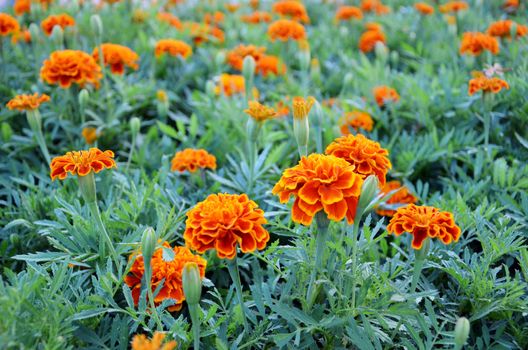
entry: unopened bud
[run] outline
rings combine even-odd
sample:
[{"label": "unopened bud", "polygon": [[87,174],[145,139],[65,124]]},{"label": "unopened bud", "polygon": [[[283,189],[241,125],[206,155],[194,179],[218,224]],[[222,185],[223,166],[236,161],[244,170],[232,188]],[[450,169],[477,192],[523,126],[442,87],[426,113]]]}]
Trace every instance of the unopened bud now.
[{"label": "unopened bud", "polygon": [[99,15],[95,14],[91,16],[90,21],[92,29],[92,30],[97,38],[100,40],[102,39],[103,29],[103,24],[101,19]]},{"label": "unopened bud", "polygon": [[375,52],[377,57],[384,61],[387,59],[388,53],[388,49],[385,44],[380,41],[377,41],[375,44]]},{"label": "unopened bud", "polygon": [[57,25],[55,25],[52,30],[52,32],[51,37],[56,46],[62,47],[64,40],[64,32],[61,26]]},{"label": "unopened bud", "polygon": [[391,63],[394,65],[397,65],[399,61],[399,53],[396,51],[391,51],[390,56]]},{"label": "unopened bud", "polygon": [[13,131],[9,124],[7,122],[3,122],[1,125],[1,129],[2,139],[4,142],[8,142],[11,140],[13,133]]},{"label": "unopened bud", "polygon": [[130,128],[131,132],[134,137],[139,133],[141,125],[141,122],[139,118],[138,117],[134,117],[130,119]]},{"label": "unopened bud", "polygon": [[199,303],[201,296],[202,282],[199,268],[197,264],[193,262],[189,262],[184,265],[182,273],[182,279],[183,289],[186,300],[189,305],[195,305]]},{"label": "unopened bud", "polygon": [[225,62],[226,58],[225,52],[221,51],[220,51],[216,54],[215,59],[215,64],[218,68],[218,66],[222,66]]},{"label": "unopened bud", "polygon": [[300,67],[301,67],[301,70],[306,71],[309,69],[311,60],[311,54],[309,49],[307,50],[300,50],[298,54]]},{"label": "unopened bud", "polygon": [[143,257],[145,263],[149,264],[154,253],[156,246],[157,239],[156,238],[156,234],[153,228],[149,227],[148,226],[143,233],[141,241],[141,250]]},{"label": "unopened bud", "polygon": [[33,42],[37,42],[40,35],[40,31],[38,25],[34,23],[31,23],[29,27],[30,35],[31,33],[31,38]]},{"label": "unopened bud", "polygon": [[459,346],[463,346],[466,342],[469,336],[470,330],[470,323],[468,319],[464,317],[460,317],[457,321],[455,328],[454,336],[455,344]]},{"label": "unopened bud", "polygon": [[374,175],[369,175],[363,182],[361,190],[361,194],[359,200],[358,207],[364,210],[368,209],[375,204],[373,202],[377,195],[379,191],[379,182],[378,178]]},{"label": "unopened bud", "polygon": [[79,93],[78,98],[80,108],[83,110],[85,109],[88,103],[89,99],[89,93],[86,89],[82,89]]},{"label": "unopened bud", "polygon": [[207,95],[211,98],[214,98],[216,94],[216,89],[217,91],[215,84],[213,83],[214,82],[210,80],[208,81],[207,81],[205,90]]},{"label": "unopened bud", "polygon": [[249,55],[244,58],[242,71],[245,82],[245,87],[246,91],[245,92],[248,99],[251,99],[254,82],[254,74],[256,67],[256,63],[253,57]]},{"label": "unopened bud", "polygon": [[511,24],[510,31],[510,35],[512,38],[516,38],[517,36],[518,26],[516,22],[514,22]]}]

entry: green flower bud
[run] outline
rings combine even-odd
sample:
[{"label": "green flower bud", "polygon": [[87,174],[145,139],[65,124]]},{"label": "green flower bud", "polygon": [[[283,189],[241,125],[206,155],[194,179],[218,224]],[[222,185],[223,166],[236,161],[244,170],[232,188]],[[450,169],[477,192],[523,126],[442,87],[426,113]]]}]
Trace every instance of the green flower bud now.
[{"label": "green flower bud", "polygon": [[63,29],[59,25],[55,25],[52,30],[52,32],[51,37],[56,46],[62,47],[64,40],[64,33]]},{"label": "green flower bud", "polygon": [[153,228],[149,227],[148,226],[143,233],[141,243],[141,250],[144,260],[145,264],[150,264],[150,262],[155,250],[157,241],[156,234]]},{"label": "green flower bud", "polygon": [[225,62],[226,60],[226,56],[224,51],[220,51],[216,54],[215,59],[215,64],[218,68],[218,66],[222,66]]},{"label": "green flower bud", "polygon": [[516,22],[513,22],[511,25],[510,30],[510,34],[512,38],[516,38],[517,36],[517,32],[518,26]]},{"label": "green flower bud", "polygon": [[139,133],[141,125],[141,122],[139,118],[138,117],[135,117],[131,118],[129,123],[131,132],[134,137]]},{"label": "green flower bud", "polygon": [[391,51],[390,55],[390,59],[392,63],[392,64],[397,65],[399,61],[399,53],[396,51]]},{"label": "green flower bud", "polygon": [[466,342],[469,336],[470,330],[470,323],[468,319],[464,317],[460,317],[457,321],[454,334],[455,344],[459,346],[463,346]]},{"label": "green flower bud", "polygon": [[11,140],[13,133],[13,131],[9,124],[7,122],[3,122],[1,125],[1,131],[2,139],[4,142],[8,142]]},{"label": "green flower bud", "polygon": [[311,54],[309,49],[307,50],[300,50],[298,54],[299,62],[301,70],[306,71],[308,71],[310,67],[311,58]]},{"label": "green flower bud", "polygon": [[248,99],[250,99],[252,95],[252,93],[254,82],[254,74],[256,67],[256,63],[253,57],[251,56],[246,56],[243,61],[243,67],[242,72],[244,77],[245,83],[245,92]]},{"label": "green flower bud", "polygon": [[78,98],[80,108],[83,110],[85,109],[89,100],[89,93],[86,89],[82,89],[79,93]]},{"label": "green flower bud", "polygon": [[29,27],[29,29],[33,43],[34,41],[35,43],[40,36],[40,30],[38,25],[34,23],[31,23]]},{"label": "green flower bud", "polygon": [[189,305],[195,305],[199,303],[201,296],[202,282],[198,265],[194,262],[190,262],[185,264],[182,273],[182,279],[183,289],[186,300]]},{"label": "green flower bud", "polygon": [[380,58],[381,60],[386,61],[386,60],[388,56],[388,50],[384,43],[383,43],[379,41],[375,43],[375,50],[376,56]]},{"label": "green flower bud", "polygon": [[100,40],[102,39],[103,29],[103,24],[101,19],[99,15],[95,14],[91,16],[90,21],[92,29],[92,30],[97,38]]},{"label": "green flower bud", "polygon": [[215,84],[211,81],[209,79],[206,84],[206,90],[205,88],[206,93],[210,98],[214,98],[216,95],[216,88]]},{"label": "green flower bud", "polygon": [[364,181],[362,185],[360,198],[359,199],[358,207],[365,211],[370,209],[370,207],[374,206],[376,197],[379,192],[379,182],[378,178],[374,175],[369,175]]}]

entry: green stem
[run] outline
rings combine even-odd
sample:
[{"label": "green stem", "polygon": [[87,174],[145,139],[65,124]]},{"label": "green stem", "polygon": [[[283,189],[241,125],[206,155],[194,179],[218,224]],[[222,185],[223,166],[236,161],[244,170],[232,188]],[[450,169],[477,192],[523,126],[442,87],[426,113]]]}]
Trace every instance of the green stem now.
[{"label": "green stem", "polygon": [[144,260],[144,275],[143,277],[146,285],[147,291],[148,300],[151,310],[151,312],[160,331],[163,330],[163,326],[159,317],[155,304],[154,297],[152,289],[151,280],[152,273],[151,262],[151,256],[149,261]]},{"label": "green stem", "polygon": [[246,316],[245,309],[245,305],[243,299],[242,288],[239,271],[237,261],[236,255],[232,260],[229,260],[227,264],[229,273],[232,280],[235,285],[236,292],[239,304],[241,308],[244,327],[246,333],[249,332],[249,325]]},{"label": "green stem", "polygon": [[412,280],[409,292],[414,293],[420,278],[421,272],[423,268],[425,262],[425,258],[427,257],[429,251],[430,243],[430,239],[427,238],[423,243],[422,249],[415,251],[415,261],[413,273]]},{"label": "green stem", "polygon": [[198,350],[200,346],[200,329],[201,323],[200,325],[199,308],[199,304],[188,304],[189,311],[192,323],[192,330],[193,336],[194,350]]},{"label": "green stem", "polygon": [[315,301],[317,295],[315,286],[315,282],[317,275],[317,273],[322,271],[322,267],[324,254],[324,250],[326,245],[328,234],[329,221],[324,212],[320,212],[316,214],[315,220],[316,218],[317,229],[315,245],[316,245],[315,256],[315,268],[311,272],[310,279],[307,292],[307,296],[308,310],[311,309]]},{"label": "green stem", "polygon": [[128,173],[128,171],[131,161],[136,144],[137,135],[133,135],[132,137],[132,141],[131,148],[127,161],[125,168],[125,173]]},{"label": "green stem", "polygon": [[356,293],[357,277],[356,279],[357,271],[357,248],[358,244],[357,244],[359,229],[359,224],[361,219],[361,215],[356,215],[354,220],[351,240],[352,238],[352,272],[353,280],[352,289],[351,304],[353,312],[353,316],[355,316],[356,306]]},{"label": "green stem", "polygon": [[42,125],[40,113],[38,109],[28,110],[26,113],[27,120],[30,127],[34,134],[40,149],[45,159],[49,165],[51,161],[51,157],[50,157],[49,153],[42,130]]}]

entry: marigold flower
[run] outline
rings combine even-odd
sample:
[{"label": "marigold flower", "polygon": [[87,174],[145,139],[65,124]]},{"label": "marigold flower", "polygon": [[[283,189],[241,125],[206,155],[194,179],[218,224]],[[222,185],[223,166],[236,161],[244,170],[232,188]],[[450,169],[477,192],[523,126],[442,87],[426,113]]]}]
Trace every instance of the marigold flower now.
[{"label": "marigold flower", "polygon": [[511,20],[503,20],[501,21],[493,22],[489,27],[487,31],[488,34],[495,37],[511,38],[511,29],[512,25],[516,24],[516,38],[524,36],[528,33],[528,27],[523,25],[518,24]]},{"label": "marigold flower", "polygon": [[336,20],[341,21],[346,21],[352,19],[356,19],[361,20],[363,17],[363,13],[361,9],[357,7],[353,6],[340,6],[337,11],[335,17]]},{"label": "marigold flower", "polygon": [[359,128],[369,132],[373,129],[374,122],[371,116],[365,112],[357,111],[352,111],[345,114],[341,120],[340,132],[344,135],[350,134],[350,128],[355,129],[353,130],[359,131]]},{"label": "marigold flower", "polygon": [[11,42],[14,44],[18,43],[18,41],[22,40],[26,43],[30,43],[32,38],[31,39],[31,34],[29,30],[28,29],[24,29],[17,32],[12,35]]},{"label": "marigold flower", "polygon": [[219,95],[222,93],[226,96],[231,96],[237,94],[245,94],[245,80],[242,75],[238,75],[222,74],[220,77],[218,84],[215,89],[216,94]]},{"label": "marigold flower", "polygon": [[157,17],[160,22],[164,22],[175,28],[180,30],[183,26],[179,18],[172,14],[167,12],[161,12],[159,13],[158,13]]},{"label": "marigold flower", "polygon": [[222,258],[233,259],[237,253],[237,243],[243,253],[251,252],[264,249],[270,237],[268,232],[262,225],[267,223],[263,212],[254,201],[250,200],[246,194],[239,195],[235,194],[211,194],[203,201],[199,203],[187,213],[186,228],[184,234],[186,245],[200,253],[216,248],[217,257]]},{"label": "marigold flower", "polygon": [[150,341],[144,334],[136,334],[131,342],[131,346],[132,350],[172,350],[176,349],[177,345],[176,341],[173,340],[168,342],[162,343],[165,338],[165,334],[160,332],[156,331]]},{"label": "marigold flower", "polygon": [[377,86],[379,87],[375,87],[372,91],[376,102],[380,107],[384,106],[387,102],[395,102],[399,101],[400,97],[396,90],[393,88],[386,86]]},{"label": "marigold flower", "polygon": [[286,66],[280,61],[279,57],[271,55],[264,55],[257,61],[256,68],[256,72],[261,75],[265,77],[271,74],[277,75],[282,75],[286,73]]},{"label": "marigold flower", "polygon": [[420,2],[418,4],[417,2],[414,6],[417,11],[423,15],[430,15],[434,13],[434,8],[430,5],[426,3]]},{"label": "marigold flower", "polygon": [[264,53],[267,49],[264,47],[259,47],[252,45],[246,45],[240,44],[235,48],[228,52],[226,59],[227,62],[230,66],[239,71],[242,71],[243,65],[243,61],[245,57],[250,56],[258,63],[261,57],[263,57]]},{"label": "marigold flower", "polygon": [[295,119],[303,120],[307,117],[315,101],[315,99],[311,96],[307,98],[299,97],[298,96],[293,98],[293,115]]},{"label": "marigold flower", "polygon": [[97,129],[93,127],[86,127],[82,129],[82,135],[86,142],[86,143],[91,145],[92,144],[96,141],[98,137],[97,134]]},{"label": "marigold flower", "polygon": [[220,29],[216,27],[209,25],[205,23],[189,22],[185,22],[182,27],[183,31],[188,32],[191,36],[195,44],[198,45],[210,41],[211,38],[213,38],[219,43],[223,43],[225,39],[225,33]]},{"label": "marigold flower", "polygon": [[51,161],[50,168],[50,176],[52,180],[58,179],[62,180],[66,178],[69,172],[72,175],[85,176],[92,171],[97,173],[104,169],[109,169],[117,166],[114,160],[114,154],[111,150],[102,151],[97,148],[91,148],[87,151],[87,150],[67,152],[65,155],[56,157]]},{"label": "marigold flower", "polygon": [[101,69],[97,64],[92,56],[82,51],[72,50],[54,51],[47,60],[45,60],[41,69],[40,74],[41,78],[49,84],[58,84],[63,88],[69,88],[73,82],[82,87],[88,83],[93,85],[97,88],[99,85],[99,81],[102,77]]},{"label": "marigold flower", "polygon": [[278,116],[283,117],[281,116],[286,116],[290,113],[290,109],[288,105],[282,100],[277,102],[275,108],[278,114]]},{"label": "marigold flower", "polygon": [[326,213],[329,220],[340,221],[346,217],[348,224],[353,223],[363,180],[355,171],[355,167],[343,159],[328,155],[312,154],[307,157],[303,156],[297,166],[285,170],[279,182],[274,186],[272,193],[279,196],[280,203],[286,203],[292,195],[295,199],[292,209],[292,221],[310,226],[316,213],[322,210]]},{"label": "marigold flower", "polygon": [[364,25],[365,31],[376,31],[383,32],[383,28],[381,24],[374,22],[369,22]]},{"label": "marigold flower", "polygon": [[145,11],[141,9],[135,9],[132,15],[132,21],[135,23],[143,23],[147,20],[149,15],[148,12]]},{"label": "marigold flower", "polygon": [[304,26],[301,24],[292,20],[285,19],[281,19],[274,22],[269,26],[268,30],[268,34],[271,40],[273,41],[277,40],[284,41],[292,40],[296,41],[301,40],[306,38],[306,34]]},{"label": "marigold flower", "polygon": [[365,12],[374,12],[379,15],[386,14],[390,12],[390,8],[386,6],[379,0],[363,0],[361,4],[361,9]]},{"label": "marigold flower", "polygon": [[7,36],[11,34],[17,33],[20,29],[20,26],[17,20],[13,17],[5,13],[0,13],[0,36]]},{"label": "marigold flower", "polygon": [[460,53],[463,54],[467,53],[471,55],[476,56],[480,55],[485,49],[495,55],[499,53],[499,45],[498,40],[494,37],[490,35],[478,32],[467,32],[463,34],[460,49]]},{"label": "marigold flower", "polygon": [[13,9],[16,15],[19,16],[20,16],[26,13],[30,13],[31,9],[31,0],[16,0],[13,6]]},{"label": "marigold flower", "polygon": [[482,74],[482,75],[476,77],[470,80],[468,90],[469,95],[473,95],[477,92],[482,90],[485,94],[491,92],[495,94],[499,92],[504,88],[509,90],[509,84],[502,79],[495,77],[488,77]]},{"label": "marigold flower", "polygon": [[218,25],[223,23],[225,19],[225,15],[221,12],[217,11],[213,13],[206,13],[204,16],[204,23],[208,24],[209,25]]},{"label": "marigold flower", "polygon": [[248,15],[243,15],[241,16],[241,20],[246,23],[254,24],[263,23],[267,23],[271,22],[272,18],[271,16],[272,15],[267,12],[263,11],[256,11]]},{"label": "marigold flower", "polygon": [[48,95],[44,94],[41,95],[37,93],[32,94],[34,95],[17,95],[6,104],[7,108],[11,110],[16,109],[20,111],[32,110],[36,109],[43,103],[47,102],[51,99]]},{"label": "marigold flower", "polygon": [[[399,189],[387,200],[386,204],[391,205],[396,205],[400,204],[403,205],[412,204],[416,203],[418,199],[404,186],[398,181],[394,180],[386,183],[381,190],[381,194],[386,195],[395,190]],[[396,210],[378,208],[376,211],[379,215],[386,216],[392,216],[395,214]]]},{"label": "marigold flower", "polygon": [[459,12],[464,10],[468,10],[469,6],[465,1],[451,1],[444,4],[439,7],[440,12],[445,13]]},{"label": "marigold flower", "polygon": [[257,101],[253,100],[248,102],[248,109],[244,110],[245,113],[249,115],[258,122],[262,122],[266,120],[276,118],[278,115],[277,111],[274,108],[262,105]]},{"label": "marigold flower", "polygon": [[165,90],[159,89],[161,90],[157,90],[156,95],[157,100],[164,103],[168,101],[168,96]]},{"label": "marigold flower", "polygon": [[376,43],[381,42],[379,43],[386,44],[386,38],[384,33],[380,31],[376,30],[368,30],[361,35],[359,41],[359,48],[362,52],[367,53],[372,51],[375,49]]},{"label": "marigold flower", "polygon": [[415,249],[420,249],[425,239],[430,238],[436,238],[441,240],[444,244],[448,244],[452,242],[457,242],[461,233],[461,229],[456,225],[452,214],[448,212],[443,212],[436,208],[428,206],[416,206],[414,203],[407,206],[398,208],[396,212],[390,221],[387,227],[387,231],[398,236],[405,232],[407,232],[413,235],[412,247]]},{"label": "marigold flower", "polygon": [[[199,268],[201,278],[204,278],[207,261],[198,255],[194,255],[187,247],[171,247],[168,242],[164,242],[161,247],[154,251],[151,261],[152,272],[151,283],[152,292],[163,282],[163,286],[154,298],[155,305],[158,305],[166,299],[174,299],[177,303],[167,308],[170,311],[179,311],[182,307],[185,297],[182,285],[182,271],[186,263],[193,262],[197,264]],[[139,301],[142,280],[144,272],[144,258],[140,251],[132,254],[128,260],[134,260],[129,273],[125,278],[125,282],[131,289],[133,299],[136,306]],[[174,255],[172,260],[167,261],[163,253],[164,249],[172,250]]]},{"label": "marigold flower", "polygon": [[301,2],[293,0],[280,0],[282,1],[275,2],[272,7],[273,12],[282,16],[290,17],[291,19],[299,21],[306,23],[310,22],[305,6]]},{"label": "marigold flower", "polygon": [[48,36],[52,35],[53,28],[57,25],[64,29],[67,27],[74,26],[76,21],[69,15],[64,13],[57,15],[51,15],[49,16],[41,22],[41,27],[44,33]]},{"label": "marigold flower", "polygon": [[502,6],[506,11],[513,12],[517,10],[519,6],[520,1],[518,0],[505,0],[505,1]]},{"label": "marigold flower", "polygon": [[[103,53],[103,60],[105,65],[109,65],[112,73],[123,75],[125,66],[129,67],[137,71],[138,67],[137,61],[139,60],[139,56],[135,52],[129,48],[125,46],[110,43],[106,43],[101,45]],[[99,49],[97,46],[93,51],[92,55],[97,62],[99,59]]]},{"label": "marigold flower", "polygon": [[179,56],[186,59],[192,55],[192,47],[186,43],[180,40],[168,39],[161,39],[156,43],[155,50],[155,56],[158,57],[166,53],[172,56]]},{"label": "marigold flower", "polygon": [[225,8],[231,13],[233,13],[237,11],[241,6],[241,4],[237,3],[227,3],[226,5],[225,3]]},{"label": "marigold flower", "polygon": [[181,172],[188,171],[192,173],[197,171],[199,169],[206,169],[204,168],[216,169],[216,157],[205,150],[201,149],[191,149],[189,148],[182,151],[177,152],[171,161],[171,170]]}]

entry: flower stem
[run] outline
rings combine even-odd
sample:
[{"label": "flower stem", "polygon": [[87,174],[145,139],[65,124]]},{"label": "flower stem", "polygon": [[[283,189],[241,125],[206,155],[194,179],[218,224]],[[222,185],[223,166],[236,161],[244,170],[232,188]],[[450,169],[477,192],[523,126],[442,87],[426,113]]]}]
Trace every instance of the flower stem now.
[{"label": "flower stem", "polygon": [[26,111],[27,120],[30,127],[34,134],[40,149],[49,166],[51,159],[49,153],[42,130],[42,126],[41,117],[40,113],[38,109],[35,109]]},{"label": "flower stem", "polygon": [[148,300],[151,310],[151,312],[154,318],[159,330],[163,330],[163,326],[160,319],[156,309],[155,304],[151,281],[152,275],[152,270],[151,263],[152,255],[149,260],[145,259],[144,262],[144,273],[143,277],[147,290],[147,294]]},{"label": "flower stem", "polygon": [[311,272],[310,279],[308,287],[307,295],[308,311],[312,308],[314,301],[315,303],[316,295],[315,280],[318,272],[322,271],[322,266],[324,254],[324,250],[326,243],[328,235],[329,220],[327,218],[325,212],[318,212],[315,217],[317,225],[316,241],[315,242],[316,246],[315,255],[315,268]]},{"label": "flower stem", "polygon": [[415,261],[412,279],[410,288],[409,292],[414,293],[420,278],[421,272],[423,268],[425,262],[425,258],[427,257],[429,251],[430,245],[430,239],[427,238],[424,242],[422,248],[419,250],[415,251]]},{"label": "flower stem", "polygon": [[352,289],[351,304],[354,316],[355,316],[356,300],[356,290],[357,280],[356,276],[357,272],[357,248],[358,244],[357,244],[359,229],[359,224],[361,219],[361,215],[356,215],[354,220],[351,239],[352,239],[352,272],[353,280]]},{"label": "flower stem", "polygon": [[200,329],[201,323],[200,325],[199,308],[199,304],[188,304],[188,307],[192,323],[193,342],[194,346],[194,350],[198,350],[200,346]]},{"label": "flower stem", "polygon": [[242,291],[242,287],[240,277],[237,261],[236,255],[232,260],[229,260],[227,265],[230,276],[235,286],[237,297],[241,308],[244,328],[247,333],[249,330],[249,325],[246,316],[245,311],[245,305],[243,299]]}]

